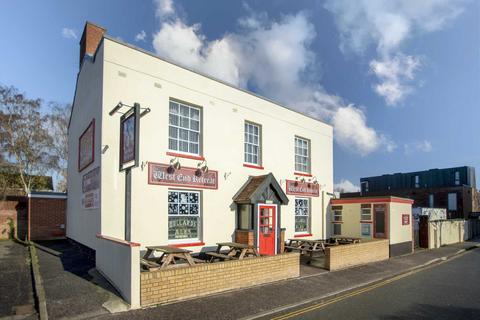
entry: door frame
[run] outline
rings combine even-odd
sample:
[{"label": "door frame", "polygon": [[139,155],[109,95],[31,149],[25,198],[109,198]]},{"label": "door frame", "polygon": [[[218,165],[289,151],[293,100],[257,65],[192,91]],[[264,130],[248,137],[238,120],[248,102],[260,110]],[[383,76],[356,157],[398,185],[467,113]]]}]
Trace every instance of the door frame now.
[{"label": "door frame", "polygon": [[278,206],[275,204],[258,203],[257,206],[257,241],[256,239],[258,251],[259,250],[260,252],[260,207],[267,207],[274,208],[275,222],[274,230],[275,236],[274,235],[275,241],[275,247],[274,252],[275,256],[278,252],[277,246],[278,238],[277,240],[278,233],[277,235],[278,215]]},{"label": "door frame", "polygon": [[[373,204],[372,210],[373,220],[373,237],[371,238],[382,239],[389,239],[389,211],[388,204],[386,203],[380,203],[378,204]],[[377,207],[378,206],[383,206],[385,207],[384,214],[384,228],[385,232],[383,237],[377,237],[376,234],[376,222],[375,207]]]}]

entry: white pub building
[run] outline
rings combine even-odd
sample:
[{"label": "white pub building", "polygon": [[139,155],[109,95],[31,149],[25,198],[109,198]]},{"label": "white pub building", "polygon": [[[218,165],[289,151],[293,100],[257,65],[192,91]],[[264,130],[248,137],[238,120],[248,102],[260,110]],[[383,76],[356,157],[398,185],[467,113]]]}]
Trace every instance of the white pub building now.
[{"label": "white pub building", "polygon": [[68,193],[67,236],[95,250],[106,239],[136,246],[167,245],[182,247],[198,252],[219,242],[233,241],[254,244],[262,254],[272,255],[280,252],[283,240],[297,237],[326,238],[328,196],[333,190],[332,126],[259,96],[161,58],[153,54],[106,35],[103,28],[87,22],[80,44],[80,64],[69,130]]}]

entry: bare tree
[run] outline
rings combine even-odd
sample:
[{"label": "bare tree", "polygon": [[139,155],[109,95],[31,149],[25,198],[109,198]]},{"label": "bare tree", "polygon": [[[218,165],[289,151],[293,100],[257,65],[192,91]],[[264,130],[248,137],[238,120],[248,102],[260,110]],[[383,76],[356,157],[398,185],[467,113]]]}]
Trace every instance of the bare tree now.
[{"label": "bare tree", "polygon": [[50,112],[48,116],[48,129],[52,139],[52,152],[58,157],[56,167],[54,170],[58,175],[58,179],[56,189],[63,192],[66,191],[67,183],[67,172],[68,150],[68,126],[71,110],[71,104],[63,104],[52,102],[49,106]]},{"label": "bare tree", "polygon": [[52,152],[53,139],[48,130],[47,126],[48,120],[47,116],[42,115],[40,111],[41,103],[41,99],[30,99],[18,91],[15,87],[11,87],[0,85],[0,143],[2,156],[15,164],[15,169],[18,175],[25,193],[30,193],[33,184],[35,180],[35,175],[43,175],[53,168],[57,165],[59,157]]}]

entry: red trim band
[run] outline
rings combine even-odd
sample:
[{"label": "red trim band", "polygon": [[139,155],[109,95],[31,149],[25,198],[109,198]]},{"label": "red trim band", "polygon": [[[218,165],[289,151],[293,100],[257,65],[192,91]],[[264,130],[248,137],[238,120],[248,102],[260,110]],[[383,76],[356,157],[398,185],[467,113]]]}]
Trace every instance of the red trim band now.
[{"label": "red trim band", "polygon": [[204,160],[206,159],[202,156],[189,155],[178,153],[170,152],[166,152],[166,155],[169,156],[177,157],[182,158],[196,160]]},{"label": "red trim band", "polygon": [[262,166],[255,165],[249,164],[245,164],[244,162],[243,166],[249,168],[258,169],[263,170],[265,168]]},{"label": "red trim band", "polygon": [[177,247],[188,247],[199,246],[203,246],[206,244],[203,242],[196,242],[194,243],[185,243],[173,244],[169,244],[170,246]]},{"label": "red trim band", "polygon": [[312,177],[313,175],[309,173],[295,172],[294,171],[294,175],[309,177]]},{"label": "red trim band", "polygon": [[358,197],[360,198],[354,198],[336,199],[332,199],[331,202],[332,205],[343,204],[352,204],[359,203],[357,204],[366,203],[394,203],[413,204],[414,200],[409,199],[405,198],[394,197],[374,198],[362,198]]},{"label": "red trim band", "polygon": [[136,247],[140,246],[140,243],[130,242],[125,240],[119,239],[112,237],[99,234],[97,234],[96,237],[100,239],[111,241],[119,244],[131,247]]},{"label": "red trim band", "polygon": [[294,235],[294,238],[307,237],[313,236],[313,234],[309,234],[311,233],[307,234],[298,234]]}]

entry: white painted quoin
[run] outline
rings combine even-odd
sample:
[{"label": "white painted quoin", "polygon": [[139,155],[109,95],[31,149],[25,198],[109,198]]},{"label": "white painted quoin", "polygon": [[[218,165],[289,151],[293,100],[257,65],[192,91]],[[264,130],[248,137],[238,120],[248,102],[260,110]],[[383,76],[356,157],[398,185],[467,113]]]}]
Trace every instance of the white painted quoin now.
[{"label": "white painted quoin", "polygon": [[[80,46],[81,58],[69,131],[67,236],[93,249],[98,249],[98,235],[139,243],[142,250],[145,246],[172,244],[197,251],[220,242],[232,241],[238,222],[236,208],[232,199],[251,177],[272,174],[288,198],[288,205],[282,205],[277,218],[278,228],[285,228],[285,239],[300,236],[315,238],[326,238],[325,217],[329,201],[327,194],[333,192],[333,130],[330,125],[259,96],[163,59],[143,50],[105,35],[104,29],[87,22]],[[138,167],[131,169],[131,203],[130,238],[125,240],[125,172],[120,170],[120,116],[129,109],[125,106],[112,115],[108,114],[120,103],[132,106],[137,103],[151,111],[140,118]],[[183,174],[182,186],[166,185],[160,182],[168,175],[161,169],[170,166],[171,162],[181,164],[170,174]],[[92,122],[94,127],[94,141],[78,143],[83,133],[90,134]],[[210,169],[200,177],[195,176],[196,169],[206,165]],[[187,145],[180,139],[179,135],[192,143]],[[287,189],[287,179],[290,184],[291,193]],[[186,220],[185,211],[192,216]],[[93,158],[87,152],[92,148]],[[174,229],[186,227],[189,231]],[[82,149],[82,161],[78,160]],[[185,122],[190,129],[185,131]]]}]

